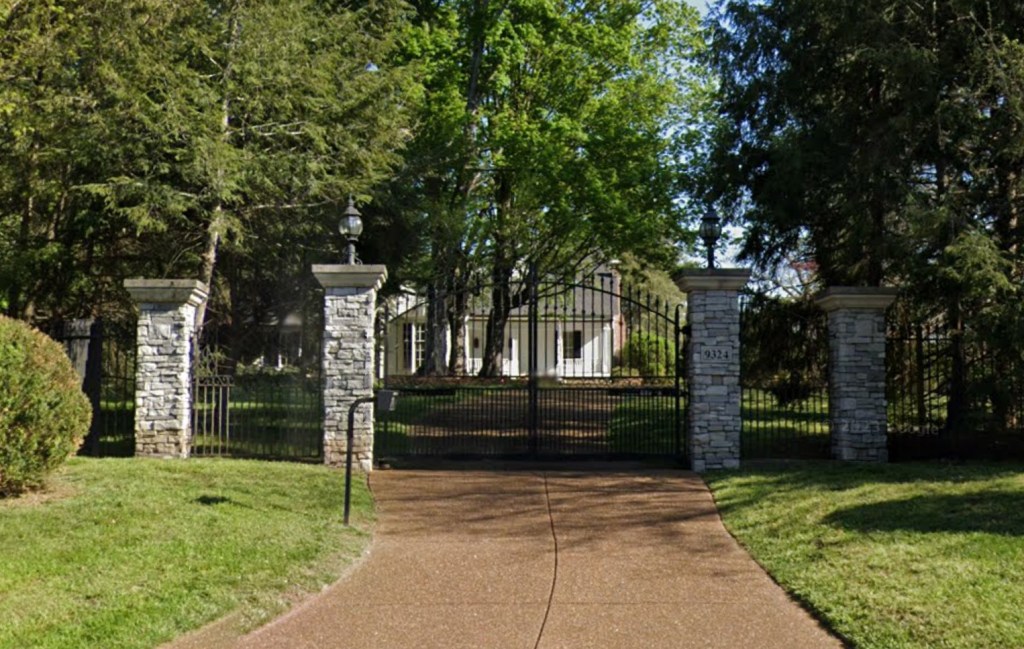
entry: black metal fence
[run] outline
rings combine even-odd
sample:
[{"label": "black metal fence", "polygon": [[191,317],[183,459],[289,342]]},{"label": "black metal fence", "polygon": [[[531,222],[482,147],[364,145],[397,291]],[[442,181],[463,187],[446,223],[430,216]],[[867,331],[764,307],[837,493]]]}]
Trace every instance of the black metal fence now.
[{"label": "black metal fence", "polygon": [[191,455],[294,460],[316,462],[323,458],[322,430],[323,422],[322,388],[318,363],[309,368],[297,367],[268,368],[242,367],[229,365],[215,347],[208,347],[197,352],[193,373],[192,434]]},{"label": "black metal fence", "polygon": [[813,302],[784,300],[771,296],[755,294],[742,296],[741,303],[741,455],[744,459],[767,458],[827,458],[831,454],[828,414],[828,344],[826,315]]},{"label": "black metal fence", "polygon": [[133,320],[108,318],[55,323],[47,329],[49,334],[64,346],[77,370],[83,377],[83,390],[93,405],[93,417],[90,431],[78,453],[91,456],[131,456],[134,452],[134,424],[136,345],[136,324]]},{"label": "black metal fence", "polygon": [[[375,437],[375,455],[382,459],[414,456],[535,458],[554,457],[682,457],[685,449],[683,414],[686,402],[678,351],[682,345],[681,311],[666,298],[638,290],[623,289],[617,273],[609,272],[570,282],[540,280],[522,283],[505,296],[491,286],[431,288],[420,294],[390,299],[378,328],[385,387],[401,391],[396,411],[380,418]],[[494,318],[493,304],[507,298],[509,307],[503,320]],[[462,305],[453,315],[452,304]]]},{"label": "black metal fence", "polygon": [[917,321],[904,317],[891,318],[887,340],[887,390],[890,456],[894,460],[942,457],[990,457],[995,458],[1024,457],[1024,358],[1018,341],[1008,341],[1004,349],[994,349],[991,344],[979,342],[970,329],[954,330],[940,316]]},{"label": "black metal fence", "polygon": [[401,394],[395,412],[380,415],[376,432],[375,451],[378,457],[500,457],[504,458],[587,457],[615,458],[634,457],[673,457],[683,455],[682,427],[676,413],[677,399],[674,387],[549,385],[536,387],[537,426],[531,425],[531,402],[529,382],[524,380],[492,385],[467,381],[451,387],[421,387],[425,382],[397,384]]}]

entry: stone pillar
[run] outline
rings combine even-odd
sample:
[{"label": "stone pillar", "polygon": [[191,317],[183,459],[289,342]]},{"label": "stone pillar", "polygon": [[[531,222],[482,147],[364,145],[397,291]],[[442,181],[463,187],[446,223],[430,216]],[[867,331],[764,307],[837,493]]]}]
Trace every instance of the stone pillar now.
[{"label": "stone pillar", "polygon": [[[313,265],[313,273],[325,291],[322,372],[324,408],[324,458],[327,465],[344,465],[347,446],[348,409],[356,399],[373,396],[376,295],[387,276],[386,267],[381,265]],[[372,470],[374,421],[372,403],[358,408],[355,419],[353,455],[365,472]]]},{"label": "stone pillar", "polygon": [[736,468],[740,463],[741,408],[740,365],[740,317],[738,292],[748,281],[751,272],[746,269],[713,269],[694,271],[685,271],[678,281],[679,288],[687,294],[687,324],[689,329],[685,354],[688,393],[687,434],[688,453],[693,471]]},{"label": "stone pillar", "polygon": [[83,450],[89,454],[97,454],[99,440],[102,430],[102,423],[100,409],[102,370],[102,327],[100,322],[92,318],[70,320],[64,323],[61,339],[64,343],[66,352],[75,370],[82,379],[82,388],[92,407],[92,419],[89,432],[83,443]]},{"label": "stone pillar", "polygon": [[94,337],[95,323],[94,318],[83,318],[64,322],[60,340],[62,340],[67,354],[76,372],[85,384],[90,355],[93,350],[92,341]]},{"label": "stone pillar", "polygon": [[199,280],[176,279],[127,279],[123,284],[139,307],[137,341],[135,407],[135,456],[188,458],[191,438],[192,359],[191,352],[197,306],[208,296],[208,288]]},{"label": "stone pillar", "polygon": [[841,460],[883,462],[888,461],[887,444],[886,382],[885,359],[886,332],[885,311],[896,297],[897,288],[831,287],[818,297],[818,304],[828,312],[829,358],[829,413],[833,458]]}]

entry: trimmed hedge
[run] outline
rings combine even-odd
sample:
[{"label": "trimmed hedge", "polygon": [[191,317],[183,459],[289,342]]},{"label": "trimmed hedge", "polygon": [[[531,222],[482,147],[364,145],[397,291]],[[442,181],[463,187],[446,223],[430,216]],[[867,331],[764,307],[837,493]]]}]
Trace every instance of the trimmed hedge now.
[{"label": "trimmed hedge", "polygon": [[46,475],[61,464],[77,450],[89,428],[92,416],[90,403],[81,390],[81,381],[60,345],[23,322],[0,316],[0,496],[16,494],[40,486]]}]

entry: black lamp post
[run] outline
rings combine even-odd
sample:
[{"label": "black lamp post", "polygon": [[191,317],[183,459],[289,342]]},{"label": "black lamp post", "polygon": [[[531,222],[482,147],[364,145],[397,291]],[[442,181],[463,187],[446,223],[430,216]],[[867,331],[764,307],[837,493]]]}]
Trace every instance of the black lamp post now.
[{"label": "black lamp post", "polygon": [[345,264],[351,265],[357,263],[356,256],[355,245],[363,229],[363,225],[360,212],[356,209],[353,199],[350,197],[347,207],[341,219],[339,226],[339,231],[347,239],[347,246],[345,258]]},{"label": "black lamp post", "polygon": [[707,251],[707,266],[709,270],[715,268],[714,258],[715,256],[715,247],[722,231],[719,218],[713,206],[709,207],[708,211],[702,219],[699,230],[699,234],[705,244]]}]

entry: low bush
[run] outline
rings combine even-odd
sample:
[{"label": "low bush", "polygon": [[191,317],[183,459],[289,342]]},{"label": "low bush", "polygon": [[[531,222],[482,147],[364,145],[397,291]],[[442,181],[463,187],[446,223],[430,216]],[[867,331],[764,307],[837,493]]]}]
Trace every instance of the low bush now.
[{"label": "low bush", "polygon": [[19,493],[40,485],[44,477],[77,450],[89,428],[91,420],[91,407],[80,386],[80,379],[60,345],[23,322],[0,316],[0,497]]},{"label": "low bush", "polygon": [[675,376],[676,351],[674,343],[666,338],[652,333],[644,332],[634,332],[629,337],[624,348],[621,353],[621,360],[623,369],[636,371],[625,375],[629,376],[660,377]]}]

